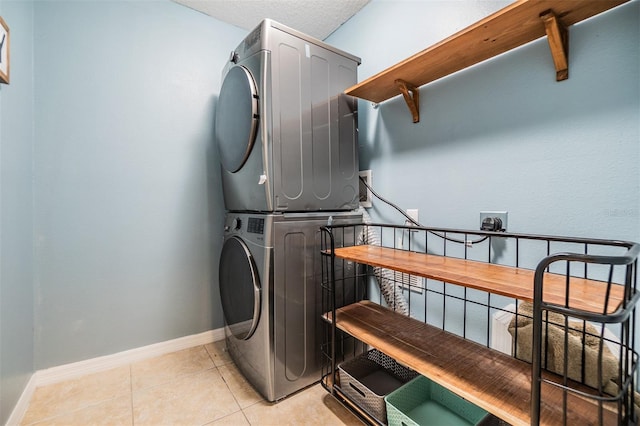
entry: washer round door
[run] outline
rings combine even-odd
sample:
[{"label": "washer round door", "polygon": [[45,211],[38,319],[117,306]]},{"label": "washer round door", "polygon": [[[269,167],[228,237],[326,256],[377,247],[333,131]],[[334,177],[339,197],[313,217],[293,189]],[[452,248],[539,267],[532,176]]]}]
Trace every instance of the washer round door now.
[{"label": "washer round door", "polygon": [[234,66],[226,75],[220,92],[215,121],[215,137],[223,167],[228,171],[234,173],[242,168],[250,153],[256,138],[259,123],[257,86],[249,70],[243,66]]},{"label": "washer round door", "polygon": [[221,300],[225,321],[231,332],[237,339],[244,340],[249,339],[257,327],[260,315],[261,289],[259,277],[253,256],[244,242],[239,238],[234,236],[228,239],[223,246],[219,264],[219,280]]}]

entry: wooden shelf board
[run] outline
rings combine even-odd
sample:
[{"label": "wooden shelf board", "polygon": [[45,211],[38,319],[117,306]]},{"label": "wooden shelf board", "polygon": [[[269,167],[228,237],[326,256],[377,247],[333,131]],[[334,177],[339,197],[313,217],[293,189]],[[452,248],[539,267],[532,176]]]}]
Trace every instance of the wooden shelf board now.
[{"label": "wooden shelf board", "polygon": [[[336,310],[336,327],[377,349],[507,422],[514,425],[530,425],[531,365],[519,360],[395,312],[369,301],[363,301]],[[563,418],[562,391],[556,387],[543,382],[542,389],[541,424],[548,425],[562,424]],[[598,406],[591,401],[569,394],[567,398],[567,414],[568,424],[590,425],[598,423]],[[615,424],[617,420],[613,412],[604,409],[604,424]],[[332,320],[328,313],[327,320]]]},{"label": "wooden shelf board", "polygon": [[378,103],[391,98],[401,93],[395,82],[398,78],[418,87],[481,62],[542,37],[546,35],[545,26],[539,15],[551,9],[559,19],[563,26],[567,27],[617,6],[630,0],[519,0],[471,26],[360,83],[346,90],[346,94]]},{"label": "wooden shelf board", "polygon": [[[533,270],[440,256],[369,245],[359,245],[335,249],[335,255],[340,258],[454,284],[530,302],[533,300],[534,274]],[[603,313],[607,286],[606,282],[570,277],[570,299],[568,307],[590,312]],[[565,306],[566,275],[546,273],[544,279],[544,302]],[[624,286],[613,284],[606,313],[614,313],[624,298]]]}]

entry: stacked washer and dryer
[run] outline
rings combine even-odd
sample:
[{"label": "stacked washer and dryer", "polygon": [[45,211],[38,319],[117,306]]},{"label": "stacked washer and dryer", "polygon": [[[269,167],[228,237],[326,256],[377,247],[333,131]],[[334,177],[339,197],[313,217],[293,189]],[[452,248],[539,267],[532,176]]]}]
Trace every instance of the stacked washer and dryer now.
[{"label": "stacked washer and dryer", "polygon": [[320,227],[329,223],[361,223],[362,215],[356,212],[359,194],[356,101],[342,93],[346,88],[356,83],[360,59],[271,20],[264,20],[233,52],[223,72],[223,81],[216,110],[215,135],[220,158],[226,215],[224,241],[219,264],[220,293],[225,322],[226,342],[230,355],[242,373],[267,400],[276,401],[319,380],[321,372],[321,290]]}]

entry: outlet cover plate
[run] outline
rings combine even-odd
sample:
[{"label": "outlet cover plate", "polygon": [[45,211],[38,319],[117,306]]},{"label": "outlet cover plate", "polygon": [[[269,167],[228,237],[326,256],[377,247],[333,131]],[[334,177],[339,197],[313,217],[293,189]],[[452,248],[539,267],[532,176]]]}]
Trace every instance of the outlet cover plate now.
[{"label": "outlet cover plate", "polygon": [[479,229],[481,229],[482,223],[485,218],[490,217],[496,217],[500,218],[502,222],[503,229],[505,232],[508,228],[507,227],[508,212],[506,211],[481,211],[480,216]]},{"label": "outlet cover plate", "polygon": [[[359,180],[359,202],[362,207],[367,208],[372,208],[372,194],[370,190]],[[369,186],[372,186],[372,170],[363,170],[359,172],[359,176],[365,179],[365,180]]]},{"label": "outlet cover plate", "polygon": [[[417,222],[418,224],[419,222],[419,210],[417,209],[407,209],[406,211],[407,215]],[[416,225],[407,220],[408,223],[407,224],[411,226],[415,226]]]}]

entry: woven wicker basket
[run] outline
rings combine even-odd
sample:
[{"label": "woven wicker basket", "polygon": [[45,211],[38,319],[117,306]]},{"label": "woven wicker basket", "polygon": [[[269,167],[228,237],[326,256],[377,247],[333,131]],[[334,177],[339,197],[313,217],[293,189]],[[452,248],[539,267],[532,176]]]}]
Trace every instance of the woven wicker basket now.
[{"label": "woven wicker basket", "polygon": [[399,364],[392,358],[374,349],[343,363],[339,367],[340,388],[348,397],[380,422],[386,424],[387,415],[384,397],[417,376],[416,372]]}]

